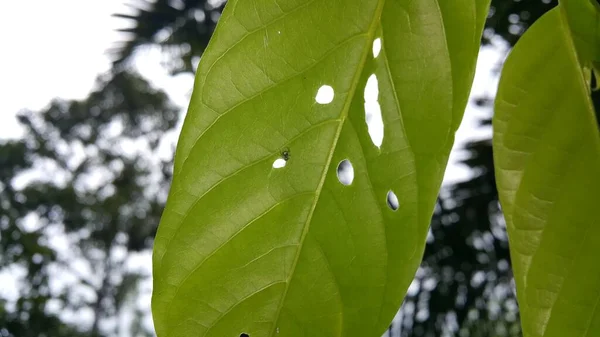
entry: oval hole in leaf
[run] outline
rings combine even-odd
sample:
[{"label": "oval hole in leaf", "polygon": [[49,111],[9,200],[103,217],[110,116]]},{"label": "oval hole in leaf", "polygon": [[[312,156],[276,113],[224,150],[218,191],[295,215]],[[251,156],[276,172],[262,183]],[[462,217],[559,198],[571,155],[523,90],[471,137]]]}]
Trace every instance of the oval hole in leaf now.
[{"label": "oval hole in leaf", "polygon": [[365,87],[364,94],[364,98],[365,118],[370,138],[375,146],[380,147],[383,141],[384,135],[384,127],[380,105],[378,101],[379,92],[378,85],[378,81],[376,75],[372,74],[369,78]]},{"label": "oval hole in leaf", "polygon": [[351,184],[353,182],[354,176],[354,172],[353,167],[350,161],[346,159],[342,161],[338,164],[337,171],[337,175],[338,179],[342,184],[347,186]]},{"label": "oval hole in leaf", "polygon": [[286,160],[282,158],[277,158],[273,163],[272,167],[276,169],[285,167],[287,162]]},{"label": "oval hole in leaf", "polygon": [[376,58],[379,56],[382,46],[381,42],[381,38],[378,38],[374,40],[372,49],[373,53],[373,57]]},{"label": "oval hole in leaf", "polygon": [[328,104],[332,102],[334,97],[334,90],[331,86],[327,85],[324,85],[319,88],[315,98],[316,102],[320,104]]},{"label": "oval hole in leaf", "polygon": [[241,337],[251,337],[249,335],[245,333],[241,333],[240,336]]},{"label": "oval hole in leaf", "polygon": [[398,210],[399,206],[399,201],[396,195],[392,190],[388,191],[386,200],[389,208],[394,211]]}]

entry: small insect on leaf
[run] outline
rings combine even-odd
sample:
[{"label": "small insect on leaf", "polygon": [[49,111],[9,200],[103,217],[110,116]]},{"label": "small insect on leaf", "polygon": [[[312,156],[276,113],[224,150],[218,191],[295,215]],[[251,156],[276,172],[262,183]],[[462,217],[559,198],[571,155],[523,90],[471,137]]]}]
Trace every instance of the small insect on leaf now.
[{"label": "small insect on leaf", "polygon": [[290,158],[291,157],[289,148],[284,148],[281,153],[281,158],[285,160],[286,161],[288,161]]}]

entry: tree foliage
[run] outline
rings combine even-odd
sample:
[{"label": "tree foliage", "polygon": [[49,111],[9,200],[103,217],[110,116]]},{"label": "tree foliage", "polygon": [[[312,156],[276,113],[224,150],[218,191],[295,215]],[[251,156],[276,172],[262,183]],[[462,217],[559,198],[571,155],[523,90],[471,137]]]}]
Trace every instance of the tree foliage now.
[{"label": "tree foliage", "polygon": [[[162,209],[171,172],[168,164],[152,158],[165,131],[173,128],[177,120],[177,110],[164,93],[152,88],[146,80],[134,73],[121,72],[99,78],[96,91],[83,101],[55,100],[41,112],[24,111],[18,116],[26,135],[22,139],[3,141],[0,145],[2,161],[0,199],[2,200],[0,250],[2,268],[18,279],[17,302],[4,301],[4,314],[0,316],[1,335],[18,336],[103,336],[112,334],[110,324],[124,307],[127,298],[136,288],[136,280],[148,276],[125,266],[126,256],[146,250],[150,247]],[[84,315],[83,324],[72,316]],[[10,270],[22,270],[24,275]]]},{"label": "tree foliage", "polygon": [[120,69],[134,54],[136,49],[145,45],[157,44],[166,52],[170,54],[166,64],[167,68],[174,74],[182,72],[193,72],[198,59],[205,49],[214,30],[225,3],[223,0],[159,0],[153,1],[141,0],[130,6],[132,13],[115,13],[115,16],[126,20],[128,27],[118,30],[127,34],[129,38],[120,42],[110,51],[114,58],[114,66]]}]

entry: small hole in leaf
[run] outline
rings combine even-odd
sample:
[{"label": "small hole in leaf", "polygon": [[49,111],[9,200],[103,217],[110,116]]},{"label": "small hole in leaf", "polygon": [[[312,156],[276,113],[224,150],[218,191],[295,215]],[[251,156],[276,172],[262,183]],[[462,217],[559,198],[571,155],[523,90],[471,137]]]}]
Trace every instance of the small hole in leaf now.
[{"label": "small hole in leaf", "polygon": [[390,209],[394,211],[398,210],[399,206],[399,202],[397,197],[394,192],[390,190],[387,194],[387,204]]},{"label": "small hole in leaf", "polygon": [[375,58],[377,58],[379,56],[381,49],[382,45],[381,42],[381,38],[378,38],[374,40],[372,48],[373,56]]},{"label": "small hole in leaf", "polygon": [[354,172],[353,167],[350,161],[346,159],[342,161],[339,164],[337,168],[337,172],[338,180],[344,185],[349,185],[353,182],[354,176]]},{"label": "small hole in leaf", "polygon": [[324,85],[319,88],[315,98],[316,102],[320,104],[328,104],[332,102],[334,98],[334,90],[331,86],[327,85]]},{"label": "small hole in leaf", "polygon": [[286,166],[287,162],[286,160],[282,158],[277,158],[273,163],[272,167],[276,169],[282,168]]},{"label": "small hole in leaf", "polygon": [[251,337],[246,333],[242,333],[241,332],[240,337]]}]

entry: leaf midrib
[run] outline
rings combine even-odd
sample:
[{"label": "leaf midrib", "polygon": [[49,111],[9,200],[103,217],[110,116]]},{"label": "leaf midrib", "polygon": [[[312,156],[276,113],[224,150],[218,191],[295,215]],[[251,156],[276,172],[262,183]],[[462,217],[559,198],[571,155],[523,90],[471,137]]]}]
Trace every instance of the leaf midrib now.
[{"label": "leaf midrib", "polygon": [[351,83],[351,87],[346,98],[346,101],[341,112],[340,121],[329,152],[319,183],[315,192],[315,196],[301,235],[296,255],[294,259],[286,285],[277,309],[273,326],[269,335],[273,336],[276,330],[281,310],[288,291],[290,286],[291,280],[295,272],[305,239],[309,231],[312,218],[320,197],[321,192],[329,171],[332,159],[344,125],[346,121],[357,87],[369,53],[370,46],[374,37],[377,25],[379,22],[384,6],[385,0],[376,0],[378,1],[372,21],[367,33],[367,37],[364,49]]}]

